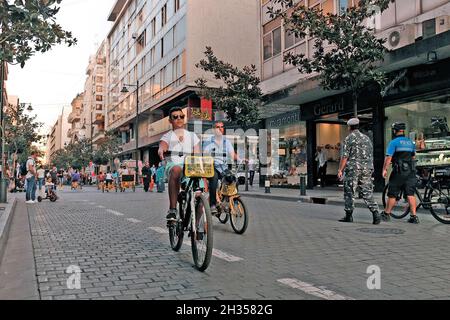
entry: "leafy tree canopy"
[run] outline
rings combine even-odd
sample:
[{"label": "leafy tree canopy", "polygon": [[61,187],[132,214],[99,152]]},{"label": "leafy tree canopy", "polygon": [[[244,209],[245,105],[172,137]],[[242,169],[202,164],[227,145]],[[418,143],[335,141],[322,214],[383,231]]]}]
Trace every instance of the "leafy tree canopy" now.
[{"label": "leafy tree canopy", "polygon": [[219,110],[223,110],[227,115],[228,119],[241,125],[246,126],[259,120],[259,111],[258,109],[262,93],[259,87],[260,79],[256,76],[257,70],[255,65],[247,66],[240,69],[230,64],[218,59],[215,55],[211,47],[206,47],[205,55],[207,59],[203,59],[195,66],[205,71],[214,74],[215,79],[222,81],[224,85],[217,87],[208,87],[205,78],[197,79],[196,83],[202,91],[201,94],[215,103]]},{"label": "leafy tree canopy", "polygon": [[64,31],[60,25],[56,23],[55,17],[59,11],[57,4],[60,4],[62,0],[0,0],[0,61],[2,60],[12,64],[20,64],[22,68],[28,59],[36,52],[45,52],[50,50],[53,45],[63,43],[71,46],[78,41],[73,37],[71,32]]}]

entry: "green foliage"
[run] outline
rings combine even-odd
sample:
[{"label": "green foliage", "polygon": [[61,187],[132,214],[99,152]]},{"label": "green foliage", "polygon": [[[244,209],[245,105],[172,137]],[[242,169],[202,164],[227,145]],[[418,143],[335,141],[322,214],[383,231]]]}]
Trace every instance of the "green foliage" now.
[{"label": "green foliage", "polygon": [[202,59],[195,67],[214,74],[215,79],[221,81],[224,85],[216,88],[208,87],[205,79],[197,79],[196,84],[200,87],[202,95],[211,100],[217,105],[218,109],[224,111],[227,115],[228,119],[241,125],[246,126],[259,120],[259,111],[258,109],[262,93],[259,87],[260,79],[255,75],[257,70],[255,65],[247,66],[240,69],[218,59],[215,55],[211,47],[206,47],[205,55],[207,60]]},{"label": "green foliage", "polygon": [[60,25],[55,22],[55,17],[59,10],[56,5],[61,3],[62,0],[0,0],[0,61],[2,60],[12,64],[18,63],[23,67],[28,59],[37,52],[46,52],[50,50],[53,45],[64,43],[69,46],[76,44],[77,40],[72,36],[71,32],[64,31]]},{"label": "green foliage", "polygon": [[122,151],[121,143],[121,138],[116,134],[112,131],[107,131],[105,134],[105,140],[100,144],[98,148],[95,152],[93,157],[94,163],[103,165],[107,165],[116,155]]},{"label": "green foliage", "polygon": [[88,165],[92,157],[91,154],[91,140],[83,138],[75,142],[70,143],[65,149],[61,149],[55,152],[55,153],[51,160],[52,164],[57,166],[59,168],[65,168],[72,167],[75,169],[80,169]]},{"label": "green foliage", "polygon": [[44,124],[36,121],[37,115],[32,116],[25,111],[26,104],[20,104],[16,107],[9,105],[5,110],[4,115],[5,137],[5,148],[9,153],[18,155],[19,162],[26,160],[33,150],[32,143],[38,143],[44,137],[38,134],[39,130]]},{"label": "green foliage", "polygon": [[[303,38],[307,36],[314,39],[314,45],[315,51],[312,58],[308,58],[303,54],[289,53],[284,57],[285,61],[297,67],[300,72],[309,74],[317,72],[322,87],[326,90],[333,90],[346,89],[352,91],[355,109],[360,90],[370,83],[375,81],[382,87],[386,81],[385,73],[377,69],[377,63],[383,60],[386,49],[383,45],[387,39],[377,39],[374,34],[374,30],[365,25],[366,19],[371,19],[378,12],[384,12],[393,0],[360,0],[358,6],[350,7],[340,14],[325,14],[321,11],[303,6],[295,6],[292,0],[272,0],[273,4],[281,5],[280,9],[269,8],[268,11],[272,17],[283,17],[286,29],[298,38]],[[287,8],[294,8],[292,14],[287,13]]]}]

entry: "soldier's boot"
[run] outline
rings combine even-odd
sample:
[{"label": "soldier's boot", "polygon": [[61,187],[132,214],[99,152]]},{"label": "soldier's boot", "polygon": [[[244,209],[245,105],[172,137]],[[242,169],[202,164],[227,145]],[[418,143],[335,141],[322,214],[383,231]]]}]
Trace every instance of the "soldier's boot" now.
[{"label": "soldier's boot", "polygon": [[339,220],[339,222],[344,222],[351,223],[353,222],[353,218],[352,215],[353,211],[347,211],[346,209],[345,213],[345,217]]},{"label": "soldier's boot", "polygon": [[376,225],[380,224],[381,220],[381,215],[378,211],[374,211],[373,213],[372,211],[373,217],[373,224]]}]

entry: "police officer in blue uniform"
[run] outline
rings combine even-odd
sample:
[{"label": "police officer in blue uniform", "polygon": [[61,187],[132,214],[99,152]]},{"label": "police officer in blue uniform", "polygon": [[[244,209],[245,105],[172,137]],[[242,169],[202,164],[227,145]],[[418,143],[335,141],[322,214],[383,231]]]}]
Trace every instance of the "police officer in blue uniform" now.
[{"label": "police officer in blue uniform", "polygon": [[416,148],[414,142],[405,136],[406,124],[401,122],[394,122],[392,126],[393,139],[390,143],[387,149],[382,175],[386,179],[388,167],[392,163],[393,165],[392,172],[389,179],[388,199],[387,206],[381,215],[381,216],[384,221],[389,221],[391,212],[396,203],[396,199],[402,190],[404,191],[407,196],[410,209],[410,217],[408,221],[410,223],[418,224],[419,220],[416,214],[416,200],[414,194],[415,193],[416,179],[415,158]]}]

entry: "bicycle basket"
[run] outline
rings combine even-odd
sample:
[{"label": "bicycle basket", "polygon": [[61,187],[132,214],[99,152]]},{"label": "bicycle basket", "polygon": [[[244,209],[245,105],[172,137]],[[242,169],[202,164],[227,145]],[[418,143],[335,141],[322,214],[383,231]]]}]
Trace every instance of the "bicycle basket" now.
[{"label": "bicycle basket", "polygon": [[226,196],[233,196],[237,194],[238,192],[237,193],[236,183],[234,182],[229,184],[225,183],[222,184],[222,190],[221,190],[223,195]]},{"label": "bicycle basket", "polygon": [[210,178],[214,176],[214,159],[209,156],[185,156],[185,176],[193,178],[197,177],[198,178]]}]

